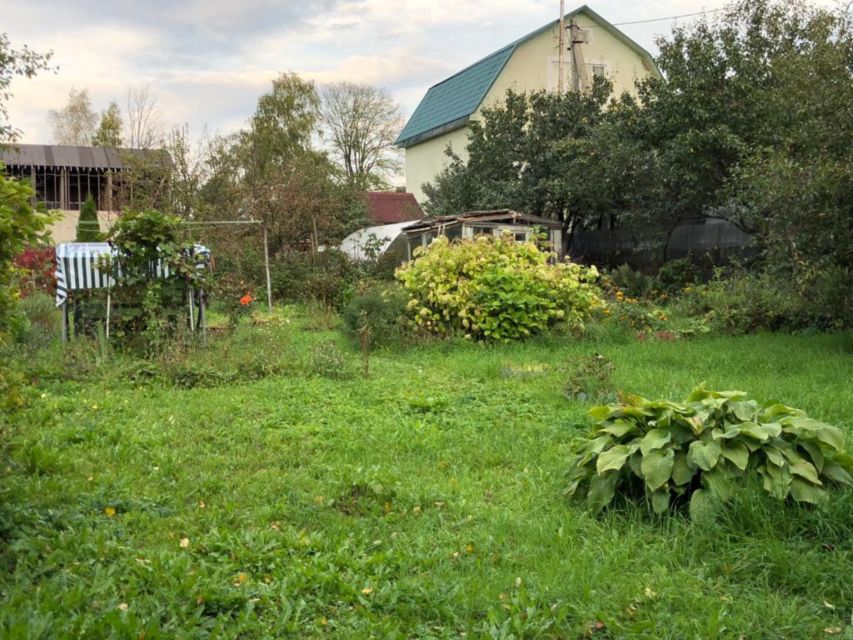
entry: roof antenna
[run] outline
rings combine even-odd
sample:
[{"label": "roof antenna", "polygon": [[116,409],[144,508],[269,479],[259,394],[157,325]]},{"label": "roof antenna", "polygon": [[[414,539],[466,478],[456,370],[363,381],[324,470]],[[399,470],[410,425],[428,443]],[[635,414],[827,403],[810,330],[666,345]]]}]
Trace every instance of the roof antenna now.
[{"label": "roof antenna", "polygon": [[565,0],[560,0],[559,26],[558,45],[559,52],[558,55],[558,94],[562,94],[564,90],[564,52],[565,46],[564,42],[565,30],[564,7]]}]

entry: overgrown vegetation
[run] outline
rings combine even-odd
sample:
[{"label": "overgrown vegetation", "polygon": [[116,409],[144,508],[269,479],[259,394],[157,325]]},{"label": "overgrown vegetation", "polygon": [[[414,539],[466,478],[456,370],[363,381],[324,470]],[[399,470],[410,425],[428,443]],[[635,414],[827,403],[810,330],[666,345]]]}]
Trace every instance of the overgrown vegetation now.
[{"label": "overgrown vegetation", "polygon": [[[853,402],[849,389],[850,346],[843,335],[712,337],[673,343],[591,335],[583,338],[548,335],[509,344],[486,345],[444,340],[372,353],[368,378],[359,374],[359,345],[337,334],[334,321],[324,330],[298,307],[248,315],[234,331],[212,331],[209,347],[177,346],[152,360],[117,351],[100,360],[97,340],[75,339],[65,351],[55,342],[0,353],[27,378],[29,405],[8,427],[0,499],[0,636],[39,639],[66,635],[243,636],[460,638],[473,637],[749,637],[778,633],[793,638],[849,633],[853,491],[838,491],[820,505],[782,504],[748,482],[709,519],[653,518],[646,506],[626,499],[596,518],[583,506],[562,499],[567,461],[585,432],[587,399],[565,397],[566,377],[601,355],[609,389],[657,397],[685,397],[696,380],[707,379],[710,388],[747,388],[762,406],[777,398],[849,433]],[[214,329],[226,321],[214,314]]]},{"label": "overgrown vegetation", "polygon": [[181,219],[152,210],[139,211],[126,211],[110,230],[110,242],[115,251],[114,264],[108,261],[101,268],[113,275],[115,282],[112,292],[115,302],[115,311],[110,321],[114,336],[127,346],[138,349],[149,355],[155,355],[169,347],[169,343],[188,323],[188,298],[203,289],[208,277],[205,256],[198,254],[193,243],[181,239]]}]

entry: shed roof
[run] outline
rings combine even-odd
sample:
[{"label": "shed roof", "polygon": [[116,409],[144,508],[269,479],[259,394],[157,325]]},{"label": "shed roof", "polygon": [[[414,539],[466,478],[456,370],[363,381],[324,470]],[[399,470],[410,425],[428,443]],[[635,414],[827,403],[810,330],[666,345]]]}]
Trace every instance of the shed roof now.
[{"label": "shed roof", "polygon": [[[397,145],[407,147],[464,126],[480,105],[511,56],[520,45],[556,25],[560,21],[554,20],[491,54],[431,87],[419,104],[396,140]],[[651,73],[659,74],[651,54],[585,4],[564,15],[567,19],[583,13],[641,56]]]},{"label": "shed roof", "polygon": [[167,154],[162,150],[120,149],[113,148],[59,145],[16,144],[0,147],[0,161],[6,165],[77,168],[122,170],[127,167],[127,160],[129,156],[140,157]]},{"label": "shed roof", "polygon": [[339,250],[347,254],[352,260],[363,261],[370,257],[366,248],[369,244],[378,243],[377,252],[381,255],[388,249],[395,239],[397,239],[412,222],[408,221],[391,224],[373,226],[357,230],[342,240]]},{"label": "shed roof", "polygon": [[535,226],[540,226],[548,228],[561,228],[561,222],[552,219],[507,209],[500,209],[496,210],[476,211],[465,212],[457,215],[442,216],[424,219],[405,228],[406,234],[414,234],[431,228],[456,222],[465,223],[475,223],[480,222],[502,224],[517,224]]},{"label": "shed roof", "polygon": [[423,218],[424,214],[413,194],[409,192],[368,192],[366,196],[371,219],[375,223],[380,225],[419,220]]}]

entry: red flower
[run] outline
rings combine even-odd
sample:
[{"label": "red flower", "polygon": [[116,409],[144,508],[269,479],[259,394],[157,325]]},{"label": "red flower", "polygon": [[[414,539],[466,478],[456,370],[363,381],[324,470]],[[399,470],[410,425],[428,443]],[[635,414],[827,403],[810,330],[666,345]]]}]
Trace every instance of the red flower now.
[{"label": "red flower", "polygon": [[241,297],[239,301],[241,305],[245,306],[249,304],[254,301],[254,298],[250,295],[252,294],[248,293]]}]

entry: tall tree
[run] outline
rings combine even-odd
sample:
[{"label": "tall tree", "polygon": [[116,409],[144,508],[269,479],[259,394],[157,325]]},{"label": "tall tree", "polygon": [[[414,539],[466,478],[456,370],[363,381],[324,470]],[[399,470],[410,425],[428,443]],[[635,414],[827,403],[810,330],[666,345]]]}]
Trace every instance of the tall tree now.
[{"label": "tall tree", "polygon": [[12,96],[10,89],[12,79],[17,76],[30,78],[40,71],[47,70],[52,56],[52,51],[45,54],[34,52],[25,45],[19,49],[13,49],[6,33],[0,33],[0,143],[13,141],[17,137],[18,131],[8,122],[8,108],[7,103]]},{"label": "tall tree", "polygon": [[62,145],[76,145],[85,146],[89,145],[94,135],[98,116],[92,107],[87,89],[78,90],[73,87],[69,93],[66,106],[60,110],[50,110],[49,115],[49,121],[52,128],[54,143]]},{"label": "tall tree", "polygon": [[204,215],[220,215],[223,209],[264,222],[267,227],[271,253],[307,248],[312,245],[330,243],[343,237],[365,218],[364,205],[359,198],[350,197],[352,189],[347,183],[336,180],[338,173],[326,154],[314,148],[312,143],[318,137],[319,101],[314,85],[295,74],[285,73],[275,79],[269,92],[261,96],[246,129],[232,136],[215,140],[209,159],[210,175],[202,189]]},{"label": "tall tree", "polygon": [[170,199],[172,212],[184,218],[190,218],[200,213],[201,201],[201,188],[210,176],[210,160],[212,145],[204,131],[196,143],[192,143],[188,124],[171,129],[165,140],[164,148],[171,160]]},{"label": "tall tree", "polygon": [[100,147],[118,148],[123,146],[122,130],[123,124],[120,109],[116,101],[111,101],[107,109],[101,113],[100,123],[96,132],[92,139],[92,145]]},{"label": "tall tree", "polygon": [[326,84],[320,91],[323,134],[331,148],[332,155],[344,171],[349,182],[361,189],[387,187],[390,180],[401,168],[399,153],[393,145],[403,125],[403,117],[401,109],[386,90],[368,85],[345,82]]},{"label": "tall tree", "polygon": [[471,122],[467,151],[469,157],[466,163],[450,152],[451,162],[435,183],[423,187],[429,198],[426,209],[433,214],[453,214],[472,209],[512,208],[560,220],[571,231],[601,215],[601,184],[590,190],[584,174],[579,169],[589,154],[593,132],[605,117],[605,105],[611,90],[611,84],[604,78],[596,78],[590,91],[565,93],[539,92],[527,94],[508,91],[504,103],[482,110],[482,121]]},{"label": "tall tree", "polygon": [[149,85],[133,87],[128,87],[126,94],[127,131],[127,142],[129,147],[133,149],[151,149],[157,147],[162,141],[163,136],[157,95]]}]

